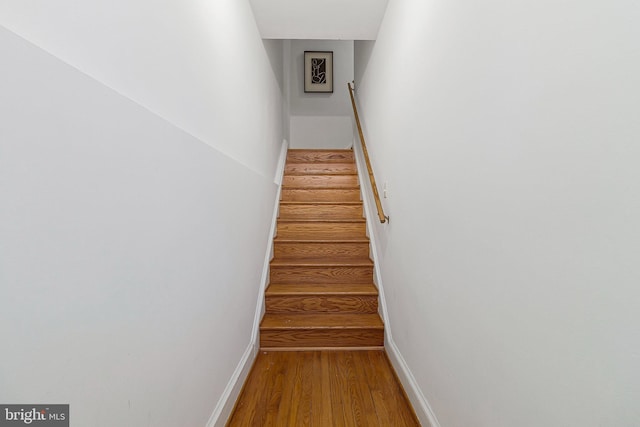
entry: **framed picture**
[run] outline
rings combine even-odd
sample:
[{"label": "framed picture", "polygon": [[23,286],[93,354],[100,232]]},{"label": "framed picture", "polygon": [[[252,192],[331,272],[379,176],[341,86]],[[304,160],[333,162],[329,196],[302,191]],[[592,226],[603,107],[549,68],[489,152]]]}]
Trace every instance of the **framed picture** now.
[{"label": "framed picture", "polygon": [[333,51],[304,51],[304,93],[333,93]]}]

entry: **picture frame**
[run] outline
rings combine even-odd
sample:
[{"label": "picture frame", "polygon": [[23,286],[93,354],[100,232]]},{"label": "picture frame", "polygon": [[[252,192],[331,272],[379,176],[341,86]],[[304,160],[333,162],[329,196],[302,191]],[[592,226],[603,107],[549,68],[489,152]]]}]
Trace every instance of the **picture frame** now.
[{"label": "picture frame", "polygon": [[304,51],[304,93],[333,93],[333,51]]}]

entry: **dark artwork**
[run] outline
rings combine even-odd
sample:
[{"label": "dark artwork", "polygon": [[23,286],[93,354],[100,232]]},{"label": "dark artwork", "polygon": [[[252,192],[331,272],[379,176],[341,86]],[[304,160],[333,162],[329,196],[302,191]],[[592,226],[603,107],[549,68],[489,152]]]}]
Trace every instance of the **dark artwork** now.
[{"label": "dark artwork", "polygon": [[326,67],[326,59],[322,58],[311,58],[311,84],[324,84],[327,82]]}]

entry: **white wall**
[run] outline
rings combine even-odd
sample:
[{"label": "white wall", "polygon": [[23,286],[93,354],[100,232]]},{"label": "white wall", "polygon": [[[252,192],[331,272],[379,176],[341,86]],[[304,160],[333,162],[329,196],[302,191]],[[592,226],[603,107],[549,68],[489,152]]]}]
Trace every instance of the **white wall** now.
[{"label": "white wall", "polygon": [[[263,46],[247,4],[235,0],[215,3],[220,13],[208,18],[228,24],[232,32],[222,43],[210,28],[212,39],[200,45],[172,26],[166,32],[153,24],[167,8],[139,19],[149,4],[108,2],[92,2],[93,10],[58,2],[50,11],[45,1],[36,5],[2,2],[0,19],[64,58],[68,64],[0,26],[0,183],[0,334],[3,343],[0,370],[0,401],[20,403],[71,403],[71,424],[90,427],[109,426],[205,426],[244,353],[248,351],[276,191],[273,174],[282,139],[280,89],[268,58],[277,55],[277,46]],[[181,3],[184,13],[198,14],[194,4]],[[204,15],[191,24],[203,31],[206,21]],[[163,20],[185,23],[183,14]],[[196,28],[185,30],[192,37]]]},{"label": "white wall", "polygon": [[[46,1],[3,0],[0,4],[0,24],[51,53],[241,163],[262,174],[273,176],[281,142],[279,132],[273,131],[274,123],[280,124],[279,87],[273,83],[274,75],[264,70],[265,52],[248,0],[221,0],[217,1],[195,0],[159,3],[152,0],[98,0],[87,2],[72,0]],[[253,120],[247,127],[246,116]],[[247,114],[231,114],[240,110]],[[238,145],[237,139],[247,142]]]},{"label": "white wall", "polygon": [[606,2],[569,0],[564,2],[391,0],[376,45],[355,43],[358,96],[378,183],[388,182],[389,197],[383,202],[392,222],[375,228],[393,339],[442,427],[584,426],[626,427],[640,425],[640,263],[640,119],[639,3],[621,0]]},{"label": "white wall", "polygon": [[[285,48],[289,46],[289,56],[285,55],[285,60],[289,70],[289,110],[290,140],[291,148],[346,148],[352,145],[352,110],[346,84],[354,79],[353,41],[307,40],[290,40],[285,43]],[[333,51],[334,77],[334,84],[333,93],[304,93],[304,51]]]}]

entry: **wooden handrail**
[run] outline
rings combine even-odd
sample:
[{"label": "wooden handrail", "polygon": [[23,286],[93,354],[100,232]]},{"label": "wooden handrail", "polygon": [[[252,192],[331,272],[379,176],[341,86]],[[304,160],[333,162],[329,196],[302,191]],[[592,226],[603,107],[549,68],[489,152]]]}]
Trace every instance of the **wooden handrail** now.
[{"label": "wooden handrail", "polygon": [[366,146],[365,140],[360,121],[354,96],[353,88],[350,83],[347,83],[355,118],[356,123],[363,152],[365,159],[372,188],[379,218],[381,223],[389,222],[389,217],[385,216],[379,195],[373,171]]}]

